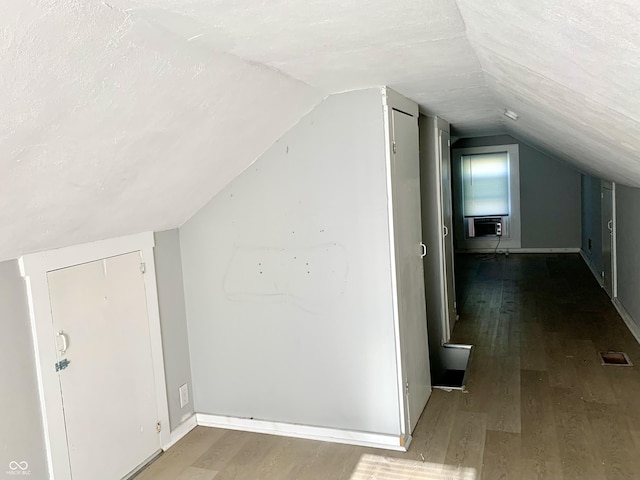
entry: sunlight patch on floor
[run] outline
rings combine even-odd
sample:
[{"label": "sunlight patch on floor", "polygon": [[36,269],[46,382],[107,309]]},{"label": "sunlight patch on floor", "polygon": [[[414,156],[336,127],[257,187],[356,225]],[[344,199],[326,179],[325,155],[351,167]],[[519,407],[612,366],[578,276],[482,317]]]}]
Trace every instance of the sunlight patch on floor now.
[{"label": "sunlight patch on floor", "polygon": [[364,454],[360,459],[353,473],[349,480],[476,480],[476,472],[475,468],[458,467],[434,463],[386,457],[376,455]]}]

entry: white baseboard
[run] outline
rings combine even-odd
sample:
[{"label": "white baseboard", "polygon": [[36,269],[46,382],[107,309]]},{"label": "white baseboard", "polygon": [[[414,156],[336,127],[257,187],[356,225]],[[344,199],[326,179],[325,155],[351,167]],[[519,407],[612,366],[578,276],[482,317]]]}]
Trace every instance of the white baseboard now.
[{"label": "white baseboard", "polygon": [[618,312],[625,323],[629,330],[635,338],[638,343],[640,343],[640,327],[636,323],[633,318],[622,304],[617,298],[613,298],[612,302]]},{"label": "white baseboard", "polygon": [[551,247],[549,248],[498,248],[497,251],[493,248],[458,249],[455,253],[492,253],[496,252],[499,254],[509,253],[510,254],[525,254],[548,253],[581,253],[581,248],[566,247],[557,248]]},{"label": "white baseboard", "polygon": [[406,451],[411,441],[411,436],[407,437],[328,428],[250,419],[197,413],[196,417],[198,425],[202,426],[245,431],[291,437],[378,448],[400,451]]},{"label": "white baseboard", "polygon": [[512,253],[578,253],[582,250],[578,247],[563,247],[555,248],[528,248],[510,249],[509,252]]},{"label": "white baseboard", "polygon": [[164,452],[174,445],[181,439],[197,426],[198,426],[197,421],[196,414],[193,414],[170,432],[170,442],[166,445],[163,446]]},{"label": "white baseboard", "polygon": [[586,254],[581,248],[580,250],[580,254],[586,264],[589,268],[592,273],[601,287],[603,287],[603,280],[600,272],[598,272],[593,264],[589,258]]}]

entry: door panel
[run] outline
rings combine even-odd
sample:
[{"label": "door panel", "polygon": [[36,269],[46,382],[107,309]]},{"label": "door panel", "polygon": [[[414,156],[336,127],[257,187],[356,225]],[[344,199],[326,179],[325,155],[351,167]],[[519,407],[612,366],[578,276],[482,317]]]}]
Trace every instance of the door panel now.
[{"label": "door panel", "polygon": [[431,388],[426,317],[423,268],[420,245],[422,236],[421,221],[419,172],[418,127],[416,118],[392,109],[392,136],[396,151],[391,160],[391,178],[396,266],[396,283],[398,303],[402,365],[404,385],[409,384],[409,394],[405,396],[405,414],[407,423],[412,432],[428,400]]},{"label": "door panel", "polygon": [[448,342],[453,331],[457,317],[456,304],[454,261],[453,230],[453,220],[451,174],[450,148],[449,143],[450,137],[448,132],[440,130],[439,133],[441,172],[441,188],[443,221],[445,229],[444,244],[444,264],[446,285],[445,297],[447,304],[447,311],[446,320],[448,324],[445,329],[448,335],[444,342]]},{"label": "door panel", "polygon": [[612,189],[603,186],[601,190],[602,240],[602,262],[603,286],[610,298],[613,298],[612,256],[613,221],[613,194]]},{"label": "door panel", "polygon": [[[140,253],[136,252],[47,273],[55,332],[63,330],[68,342],[68,351],[59,355],[59,360],[65,358],[70,361],[68,367],[59,372],[72,475],[74,479],[110,480],[122,478],[160,449],[160,438],[155,426],[158,418],[146,303],[144,277],[140,271]],[[60,337],[56,339],[60,350],[63,342]]]}]

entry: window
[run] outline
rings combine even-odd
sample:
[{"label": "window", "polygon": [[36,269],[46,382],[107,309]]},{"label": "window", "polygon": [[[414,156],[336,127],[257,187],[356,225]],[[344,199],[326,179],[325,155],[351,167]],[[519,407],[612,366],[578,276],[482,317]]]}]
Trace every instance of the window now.
[{"label": "window", "polygon": [[507,152],[498,152],[494,153],[462,155],[463,199],[463,216],[468,217],[501,216],[508,216],[510,212],[509,203],[509,158]]},{"label": "window", "polygon": [[505,250],[521,248],[519,172],[519,149],[517,144],[459,148],[453,150],[452,162],[455,197],[454,211],[456,248],[463,250],[478,251],[493,251],[497,246]]}]

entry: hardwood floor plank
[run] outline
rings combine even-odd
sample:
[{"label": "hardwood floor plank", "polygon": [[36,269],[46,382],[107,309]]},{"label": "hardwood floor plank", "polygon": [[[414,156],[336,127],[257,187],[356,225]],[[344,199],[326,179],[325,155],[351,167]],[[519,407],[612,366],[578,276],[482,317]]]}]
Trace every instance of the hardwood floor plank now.
[{"label": "hardwood floor plank", "polygon": [[218,471],[222,471],[231,460],[244,445],[253,439],[257,434],[231,430],[223,430],[223,435],[205,452],[191,465],[198,468]]},{"label": "hardwood floor plank", "polygon": [[482,473],[485,439],[487,427],[487,418],[485,413],[459,411],[456,414],[450,440],[445,458],[445,465],[455,468],[460,468],[462,467],[475,469],[477,478],[481,478]]},{"label": "hardwood floor plank", "polygon": [[218,440],[224,435],[225,430],[207,428],[205,427],[197,427],[166,452],[162,454],[160,458],[147,467],[134,478],[137,480],[174,480],[186,469],[191,466],[200,457]]},{"label": "hardwood floor plank", "polygon": [[638,407],[640,400],[640,375],[638,371],[638,367],[635,366],[631,367],[621,367],[611,366],[605,367],[605,371],[610,384],[618,402],[623,409],[629,420],[631,429],[634,430],[640,430],[640,408]]},{"label": "hardwood floor plank", "polygon": [[[556,464],[560,463],[560,457],[555,426],[554,405],[546,372],[521,370],[521,414],[522,428],[521,451],[522,457],[529,460],[529,467],[536,471],[547,471],[545,464],[549,462]],[[533,468],[540,464],[540,468]]]},{"label": "hardwood floor plank", "polygon": [[541,325],[536,321],[529,321],[522,324],[520,332],[520,358],[521,368],[525,370],[537,370],[544,371],[547,369],[547,365],[543,331]]},{"label": "hardwood floor plank", "polygon": [[262,478],[264,464],[269,462],[273,458],[272,453],[281,438],[262,434],[253,434],[247,438],[230,458],[224,464],[219,470],[216,480],[241,480]]},{"label": "hardwood floor plank", "polygon": [[630,430],[630,433],[633,439],[635,447],[635,451],[640,452],[640,430]]},{"label": "hardwood floor plank", "polygon": [[607,370],[608,367],[601,365],[601,359],[596,348],[591,340],[578,340],[576,343],[576,374],[580,380],[580,386],[582,393],[582,397],[585,401],[590,402],[612,404],[617,403],[617,399],[609,381]]},{"label": "hardwood floor plank", "polygon": [[521,438],[519,434],[501,432],[487,429],[484,448],[482,479],[502,479],[507,480],[512,479],[517,480],[521,479],[521,464],[520,460]]},{"label": "hardwood floor plank", "polygon": [[[521,433],[521,406],[520,402],[521,398],[520,383],[520,360],[518,356],[511,356],[507,357],[494,357],[494,371],[491,375],[493,381],[490,385],[492,399],[487,398],[487,425],[489,429],[504,432]],[[487,376],[487,371],[483,373]]]},{"label": "hardwood floor plank", "polygon": [[409,453],[413,459],[423,458],[427,461],[433,463],[444,463],[453,427],[455,415],[464,394],[458,391],[448,392],[441,390],[435,389],[432,394],[424,413],[413,434],[413,440],[410,446]]},{"label": "hardwood floor plank", "polygon": [[318,480],[325,479],[350,480],[361,458],[366,453],[360,448],[347,445],[335,444],[323,442],[317,442],[320,444],[313,454],[297,460],[296,463],[286,476],[281,477],[292,480]]},{"label": "hardwood floor plank", "polygon": [[478,412],[486,412],[487,405],[490,401],[492,396],[490,386],[492,382],[492,378],[490,374],[494,368],[495,357],[476,351],[474,346],[467,368],[467,382],[466,389],[461,399],[460,409],[465,411]]},{"label": "hardwood floor plank", "polygon": [[568,388],[572,388],[576,387],[578,380],[576,368],[576,343],[557,332],[546,332],[544,339],[548,377],[550,386],[555,387]]},{"label": "hardwood floor plank", "polygon": [[604,471],[602,458],[596,442],[595,435],[588,418],[586,404],[574,390],[568,389],[553,388],[552,393],[555,405],[554,413],[559,450],[564,480],[576,480],[580,479],[601,480],[606,478]]},{"label": "hardwood floor plank", "polygon": [[218,472],[192,467],[187,467],[175,480],[213,480]]},{"label": "hardwood floor plank", "polygon": [[542,461],[536,461],[528,459],[521,459],[521,469],[520,471],[522,480],[563,480],[562,468],[559,462]]},{"label": "hardwood floor plank", "polygon": [[640,457],[636,449],[633,436],[629,428],[629,424],[623,409],[617,405],[595,404],[589,404],[587,408],[589,421],[592,426],[597,447],[603,462],[605,474],[608,480],[626,480],[637,479],[640,473]]}]

